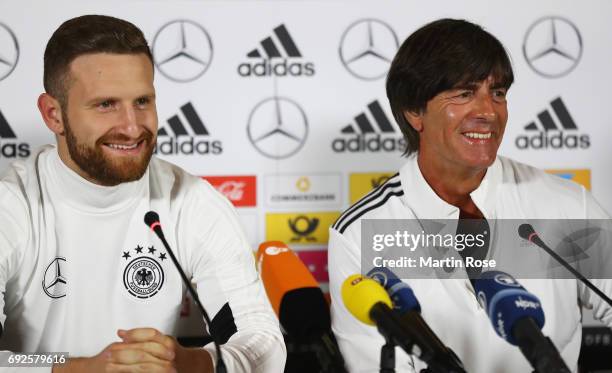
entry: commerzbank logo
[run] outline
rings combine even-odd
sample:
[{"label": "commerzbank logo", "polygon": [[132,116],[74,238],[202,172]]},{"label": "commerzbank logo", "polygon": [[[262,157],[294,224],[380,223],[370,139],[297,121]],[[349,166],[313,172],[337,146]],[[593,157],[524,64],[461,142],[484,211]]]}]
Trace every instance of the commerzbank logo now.
[{"label": "commerzbank logo", "polygon": [[524,127],[524,134],[519,135],[515,140],[515,144],[518,149],[525,150],[537,150],[544,149],[559,150],[566,149],[570,150],[587,149],[591,146],[590,136],[586,133],[580,131],[570,112],[561,97],[553,99],[550,103],[550,108],[553,110],[545,109],[537,114],[537,120],[529,123]]},{"label": "commerzbank logo", "polygon": [[399,130],[391,124],[391,122],[379,102],[376,100],[371,102],[367,106],[367,110],[357,114],[354,118],[354,122],[347,125],[340,130],[340,136],[333,139],[331,145],[332,150],[336,153],[383,153],[403,151],[405,147],[405,142]]},{"label": "commerzbank logo", "polygon": [[298,245],[323,245],[327,244],[329,236],[328,229],[339,216],[339,212],[307,212],[302,213],[268,213],[266,216],[266,240],[276,240]]},{"label": "commerzbank logo", "polygon": [[167,121],[167,125],[158,130],[157,146],[155,150],[156,154],[167,155],[191,155],[195,154],[204,155],[217,155],[223,153],[223,145],[221,141],[213,138],[191,102],[188,102],[180,107],[180,113],[182,117],[178,114],[171,116]]},{"label": "commerzbank logo", "polygon": [[19,45],[16,37],[12,30],[8,26],[1,22],[0,23],[0,81],[4,80],[7,77],[13,72],[18,62],[20,53],[19,50]]},{"label": "commerzbank logo", "polygon": [[303,208],[316,207],[329,208],[332,206],[340,206],[341,202],[341,175],[338,173],[322,173],[318,174],[282,174],[266,175],[264,178],[264,190],[266,205],[279,208],[286,207]]},{"label": "commerzbank logo", "polygon": [[24,158],[29,157],[31,153],[30,148],[30,144],[28,143],[18,141],[18,139],[13,129],[9,124],[4,114],[0,110],[0,159],[5,158],[13,159],[18,158]]},{"label": "commerzbank logo", "polygon": [[239,75],[243,77],[263,77],[276,76],[309,77],[315,75],[315,67],[314,63],[305,59],[285,24],[280,24],[272,30],[271,34],[260,41],[259,45],[246,54],[247,60],[239,64],[237,70]]},{"label": "commerzbank logo", "polygon": [[581,58],[583,51],[583,44],[581,35],[577,27],[567,18],[556,16],[547,16],[539,19],[532,24],[528,29],[525,35],[523,43],[523,54],[528,64],[535,72],[544,77],[549,78],[556,78],[564,76],[570,73],[578,64]]},{"label": "commerzbank logo", "polygon": [[153,59],[156,67],[165,77],[173,81],[182,83],[192,81],[197,79],[207,71],[211,63],[213,55],[213,46],[211,38],[205,28],[197,22],[186,19],[178,19],[167,23],[158,30],[153,39],[152,48]]}]

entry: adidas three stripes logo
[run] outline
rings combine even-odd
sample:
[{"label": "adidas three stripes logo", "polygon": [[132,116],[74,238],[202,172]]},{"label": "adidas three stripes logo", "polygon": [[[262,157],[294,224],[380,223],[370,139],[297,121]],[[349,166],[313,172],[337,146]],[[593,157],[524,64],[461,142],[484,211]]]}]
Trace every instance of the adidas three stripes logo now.
[{"label": "adidas three stripes logo", "polygon": [[[577,130],[577,127],[567,108],[560,97],[559,97],[550,102],[553,111],[557,117],[561,125],[561,128],[558,127],[553,118],[549,110],[545,110],[537,114],[538,119],[541,124],[544,131],[559,130]],[[526,125],[524,129],[527,131],[538,131],[539,129],[535,121]]]},{"label": "adidas three stripes logo", "polygon": [[378,101],[373,101],[367,105],[369,112],[374,119],[375,124],[372,123],[364,111],[363,112],[354,117],[357,128],[357,130],[350,124],[341,129],[341,134],[354,134],[358,132],[362,134],[371,134],[379,132],[386,133],[395,133],[396,131],[387,117]]},{"label": "adidas three stripes logo", "polygon": [[[205,136],[210,135],[208,131],[192,104],[190,102],[180,107],[180,109],[194,135],[199,136]],[[167,120],[169,126],[175,136],[187,136],[191,135],[186,128],[178,115],[174,115]],[[168,132],[164,127],[158,130],[158,136],[169,136]]]},{"label": "adidas three stripes logo", "polygon": [[16,137],[15,133],[9,125],[7,120],[6,119],[3,115],[1,111],[0,112],[0,138],[7,139],[15,139]]},{"label": "adidas three stripes logo", "polygon": [[[263,49],[264,54],[257,48],[254,49],[247,54],[247,57],[252,58],[260,58],[265,57],[269,58],[286,57],[302,57],[302,56],[293,39],[284,24],[282,24],[273,29],[273,33],[277,40],[277,42],[270,36],[262,40],[260,44]],[[285,54],[286,55],[281,54],[281,47]]]}]

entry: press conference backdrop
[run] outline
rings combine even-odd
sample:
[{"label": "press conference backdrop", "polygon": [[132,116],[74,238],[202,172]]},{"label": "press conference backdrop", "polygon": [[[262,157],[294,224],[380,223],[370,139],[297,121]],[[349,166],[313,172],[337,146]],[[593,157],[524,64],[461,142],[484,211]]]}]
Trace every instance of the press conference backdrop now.
[{"label": "press conference backdrop", "polygon": [[[390,62],[400,43],[421,25],[441,17],[463,18],[479,23],[501,40],[512,57],[516,80],[508,96],[509,119],[500,153],[586,185],[609,213],[612,209],[612,120],[610,113],[612,4],[605,0],[583,2],[551,0],[531,2],[449,1],[354,1],[123,1],[119,2],[2,0],[0,4],[0,170],[15,160],[26,158],[40,145],[54,141],[36,109],[36,98],[42,90],[43,51],[50,34],[67,18],[92,13],[112,15],[129,20],[142,28],[154,52],[159,126],[157,155],[209,180],[236,205],[253,248],[262,240],[283,240],[296,250],[322,284],[328,281],[326,262],[327,229],[341,211],[397,170],[403,164],[401,132],[393,121],[385,93],[385,77]],[[200,317],[187,300],[182,314],[194,323]],[[181,332],[198,334],[188,323]]]}]

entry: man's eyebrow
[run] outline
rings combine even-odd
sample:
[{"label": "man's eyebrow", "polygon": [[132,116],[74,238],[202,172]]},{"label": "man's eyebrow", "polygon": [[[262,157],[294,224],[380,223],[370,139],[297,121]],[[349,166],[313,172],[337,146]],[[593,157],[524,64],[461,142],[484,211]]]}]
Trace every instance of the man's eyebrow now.
[{"label": "man's eyebrow", "polygon": [[95,97],[91,99],[86,102],[86,106],[88,106],[92,105],[106,101],[118,101],[119,99],[115,97],[105,96],[98,96],[100,97]]},{"label": "man's eyebrow", "polygon": [[156,98],[156,94],[152,92],[153,93],[148,93],[141,95],[136,98],[137,99],[143,98],[154,99]]},{"label": "man's eyebrow", "polygon": [[[99,96],[91,99],[87,101],[85,105],[88,106],[94,105],[105,101],[119,101],[121,100],[117,97],[107,96]],[[155,99],[156,97],[155,93],[151,92],[152,93],[146,93],[134,98],[134,100],[137,100],[142,98]]]}]

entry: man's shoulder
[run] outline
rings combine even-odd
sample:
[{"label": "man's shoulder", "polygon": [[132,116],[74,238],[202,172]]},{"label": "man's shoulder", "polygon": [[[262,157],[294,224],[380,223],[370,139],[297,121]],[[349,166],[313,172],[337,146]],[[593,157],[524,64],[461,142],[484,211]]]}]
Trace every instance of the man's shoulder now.
[{"label": "man's shoulder", "polygon": [[201,199],[205,199],[209,201],[220,201],[226,199],[212,187],[209,182],[201,177],[196,176],[179,166],[172,163],[152,156],[149,168],[150,185],[152,196],[159,195],[174,199],[178,197],[186,201],[192,200],[194,198]]},{"label": "man's shoulder", "polygon": [[551,174],[543,170],[508,158],[500,157],[502,168],[502,180],[497,193],[507,201],[520,205],[522,210],[527,216],[545,218],[583,218],[586,206],[592,198],[584,186],[566,178]]},{"label": "man's shoulder", "polygon": [[360,221],[364,219],[391,219],[404,218],[406,213],[406,209],[400,199],[404,194],[400,177],[398,172],[379,186],[372,190],[344,211],[332,226],[331,228],[342,234],[360,230]]},{"label": "man's shoulder", "polygon": [[532,188],[536,191],[545,190],[552,192],[558,191],[562,195],[577,196],[582,195],[584,187],[570,179],[549,173],[539,168],[505,157],[500,156],[498,157],[502,167],[502,185],[514,185],[523,188]]},{"label": "man's shoulder", "polygon": [[30,192],[37,192],[38,178],[39,171],[36,167],[40,157],[44,156],[54,149],[52,145],[45,145],[35,151],[30,157],[12,162],[4,168],[0,174],[0,196],[4,197],[0,203],[4,206],[12,199],[24,200]]}]

